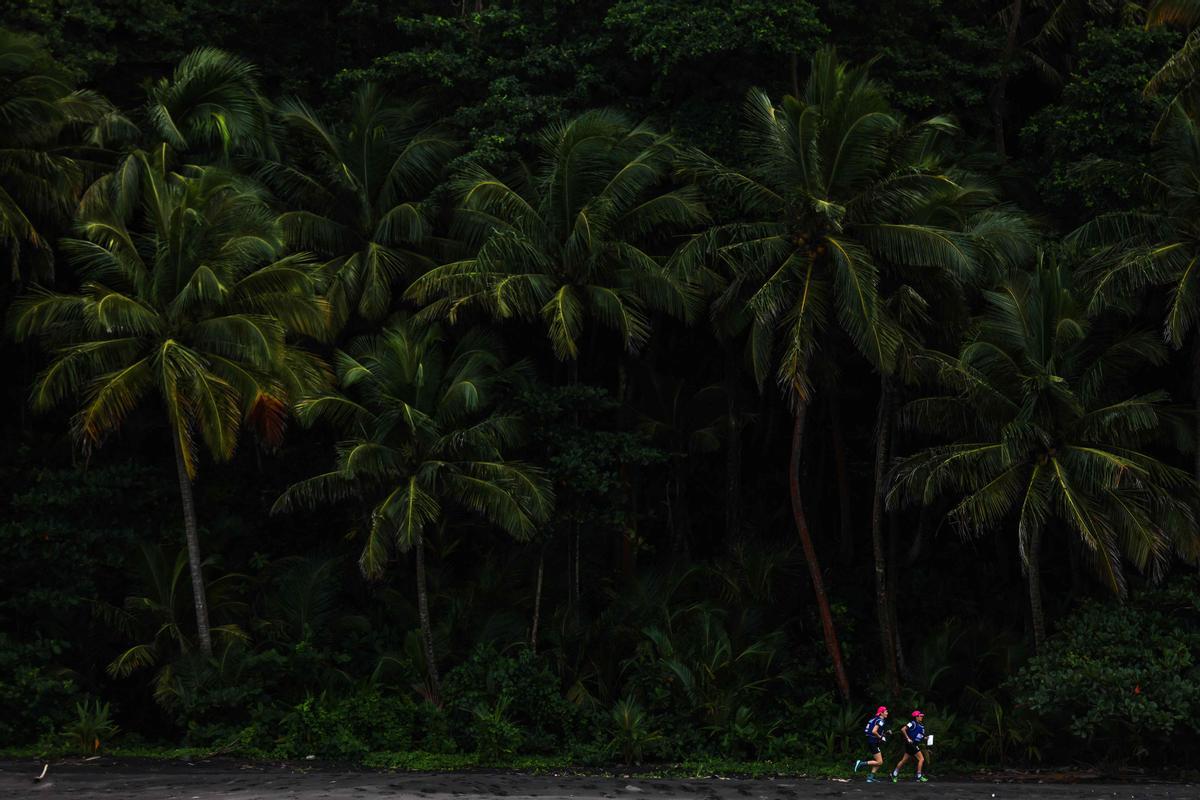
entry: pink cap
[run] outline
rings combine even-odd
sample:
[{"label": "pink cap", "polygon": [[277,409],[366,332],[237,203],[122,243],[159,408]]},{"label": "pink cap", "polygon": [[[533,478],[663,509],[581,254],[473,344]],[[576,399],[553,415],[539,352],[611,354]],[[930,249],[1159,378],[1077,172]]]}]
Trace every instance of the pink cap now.
[{"label": "pink cap", "polygon": [[877,708],[876,716],[880,715],[884,713],[888,710],[886,706],[881,706]]},{"label": "pink cap", "polygon": [[919,717],[924,716],[924,712],[919,710],[914,710],[912,713],[912,717],[915,718]]}]

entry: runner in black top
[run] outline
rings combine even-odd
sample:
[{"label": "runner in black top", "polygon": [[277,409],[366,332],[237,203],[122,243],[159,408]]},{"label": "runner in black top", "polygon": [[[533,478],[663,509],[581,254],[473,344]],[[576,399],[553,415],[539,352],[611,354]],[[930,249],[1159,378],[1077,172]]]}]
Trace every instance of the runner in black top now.
[{"label": "runner in black top", "polygon": [[921,746],[925,740],[924,715],[921,710],[913,710],[912,715],[912,720],[901,729],[904,737],[905,753],[894,769],[891,776],[894,783],[898,782],[899,772],[911,758],[915,758],[917,771],[916,778],[917,782],[927,782],[927,778],[923,774],[923,767],[925,756]]}]

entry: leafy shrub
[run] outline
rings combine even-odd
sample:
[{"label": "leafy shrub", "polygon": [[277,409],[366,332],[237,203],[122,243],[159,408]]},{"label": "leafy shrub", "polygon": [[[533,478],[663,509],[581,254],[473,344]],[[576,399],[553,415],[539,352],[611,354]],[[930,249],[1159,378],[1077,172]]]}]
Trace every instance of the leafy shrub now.
[{"label": "leafy shrub", "polygon": [[645,711],[631,698],[624,698],[616,703],[612,712],[612,718],[614,730],[613,745],[621,752],[624,764],[641,763],[646,746],[662,738],[661,732],[652,728],[652,723]]},{"label": "leafy shrub", "polygon": [[492,762],[511,757],[519,748],[521,741],[521,730],[505,718],[510,701],[507,695],[502,694],[492,707],[480,702],[473,710],[474,720],[473,731],[477,752],[482,762]]},{"label": "leafy shrub", "polygon": [[69,722],[72,705],[79,696],[78,688],[69,672],[52,666],[49,659],[62,652],[64,644],[50,639],[28,644],[14,642],[0,632],[0,701],[0,746],[29,744],[50,736]]},{"label": "leafy shrub", "polygon": [[560,690],[558,677],[551,671],[548,663],[526,648],[515,656],[501,655],[490,645],[481,645],[472,652],[468,659],[448,673],[443,683],[443,696],[447,706],[457,711],[467,733],[474,734],[470,729],[476,720],[475,710],[481,707],[492,709],[505,697],[505,718],[519,730],[525,752],[547,753],[562,749],[574,743],[583,729],[583,710],[565,699]]},{"label": "leafy shrub", "polygon": [[1164,597],[1151,595],[1137,605],[1088,604],[1065,619],[1042,653],[1031,660],[1014,681],[1017,701],[1036,713],[1051,730],[1069,730],[1086,753],[1101,748],[1117,759],[1142,759],[1152,753],[1167,758],[1173,742],[1190,740],[1200,707],[1200,634],[1197,630],[1195,608],[1162,608]]},{"label": "leafy shrub", "polygon": [[90,755],[99,751],[108,742],[119,733],[119,727],[110,719],[110,707],[108,703],[102,703],[98,700],[86,700],[76,704],[77,720],[65,729],[66,744],[82,755]]},{"label": "leafy shrub", "polygon": [[281,725],[283,733],[278,745],[279,754],[286,757],[313,755],[323,758],[343,760],[359,760],[369,752],[423,750],[434,752],[453,752],[454,744],[447,734],[444,718],[439,710],[427,704],[416,705],[405,697],[382,696],[372,688],[345,697],[311,696],[296,706],[284,718]]}]

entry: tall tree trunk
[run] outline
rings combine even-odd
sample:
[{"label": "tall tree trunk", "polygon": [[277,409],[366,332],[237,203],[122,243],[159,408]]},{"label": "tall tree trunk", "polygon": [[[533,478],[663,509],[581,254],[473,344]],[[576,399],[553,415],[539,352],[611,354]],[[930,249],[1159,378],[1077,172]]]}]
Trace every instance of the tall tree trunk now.
[{"label": "tall tree trunk", "polygon": [[853,560],[853,527],[851,494],[848,475],[846,451],[842,419],[840,414],[838,398],[832,395],[830,405],[831,439],[839,506],[839,526],[840,534],[838,555],[841,562],[846,565]]},{"label": "tall tree trunk", "polygon": [[887,576],[891,626],[897,670],[902,678],[907,677],[908,672],[903,645],[903,639],[896,599],[899,595],[899,575],[900,571],[897,567],[899,557],[900,523],[900,514],[898,510],[893,509],[888,512],[889,520],[888,562],[892,566]]},{"label": "tall tree trunk", "polygon": [[1045,622],[1040,574],[1041,546],[1041,526],[1033,526],[1029,543],[1027,571],[1030,599],[1030,607],[1034,640],[1034,649],[1035,655],[1042,653],[1045,639]]},{"label": "tall tree trunk", "polygon": [[850,691],[828,599],[825,591],[824,582],[804,511],[799,482],[799,471],[807,404],[801,401],[795,410],[789,469],[789,487],[794,520],[809,570],[818,606],[826,648],[831,660],[838,689],[843,699],[849,699]]},{"label": "tall tree trunk", "polygon": [[[568,533],[567,552],[568,592],[568,604],[575,620],[579,621],[580,586],[579,563],[579,554],[581,535],[578,520],[573,516]],[[571,359],[567,361],[568,371],[568,385],[572,387],[579,386],[579,365],[577,359]],[[572,424],[578,429],[580,420],[577,408],[572,413]]]},{"label": "tall tree trunk", "polygon": [[726,481],[725,512],[725,525],[726,547],[731,548],[741,541],[741,494],[740,489],[741,477],[742,433],[737,402],[736,383],[737,362],[730,345],[726,350],[727,406]]},{"label": "tall tree trunk", "polygon": [[1192,383],[1193,405],[1196,415],[1194,421],[1195,428],[1194,441],[1195,450],[1194,455],[1194,477],[1200,483],[1200,334],[1193,336],[1192,363]]},{"label": "tall tree trunk", "polygon": [[544,543],[540,548],[535,590],[534,606],[531,629],[530,642],[531,650],[536,653],[537,649],[544,572],[544,567],[546,548]]},{"label": "tall tree trunk", "polygon": [[[621,541],[621,569],[625,578],[630,578],[634,574],[636,556],[634,545],[637,536],[638,524],[637,504],[638,500],[638,484],[635,467],[623,462],[618,471],[625,488],[627,501],[626,520]],[[617,390],[617,399],[619,403],[618,417],[621,430],[631,430],[634,425],[632,410],[632,381],[630,381],[627,360],[628,356],[623,355],[618,359]]]},{"label": "tall tree trunk", "polygon": [[[680,461],[675,464],[676,475],[674,485],[676,500],[675,527],[677,531],[677,539],[673,551],[673,555],[685,558],[691,553],[692,533],[692,526],[688,494],[688,474],[689,470],[686,462]],[[684,455],[684,459],[689,457]]]},{"label": "tall tree trunk", "polygon": [[894,695],[899,693],[899,678],[887,574],[887,559],[884,547],[885,495],[885,483],[890,452],[891,416],[891,398],[890,383],[886,375],[881,378],[881,392],[877,410],[875,462],[874,469],[874,490],[872,510],[872,544],[874,560],[876,608],[887,685]]},{"label": "tall tree trunk", "polygon": [[184,517],[185,535],[188,550],[189,568],[192,584],[194,605],[200,649],[205,656],[211,658],[213,654],[210,625],[206,597],[206,589],[202,573],[202,561],[199,543],[192,481],[187,471],[181,443],[178,434],[173,431],[172,435]]},{"label": "tall tree trunk", "polygon": [[989,100],[994,129],[995,142],[997,154],[1006,156],[1005,115],[1006,95],[1017,45],[1017,38],[1022,17],[1022,0],[1013,0],[1010,10],[1005,46],[1001,57],[1000,72],[993,86]]},{"label": "tall tree trunk", "polygon": [[431,699],[434,705],[440,706],[440,678],[435,654],[431,622],[429,611],[424,552],[424,534],[418,536],[415,544],[416,556],[416,574],[418,598],[418,608],[424,654],[427,664],[427,672],[430,683]]}]

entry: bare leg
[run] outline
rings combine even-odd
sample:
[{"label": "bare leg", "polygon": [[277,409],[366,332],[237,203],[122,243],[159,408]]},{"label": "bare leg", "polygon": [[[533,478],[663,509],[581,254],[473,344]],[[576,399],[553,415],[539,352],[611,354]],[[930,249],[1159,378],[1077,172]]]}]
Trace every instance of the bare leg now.
[{"label": "bare leg", "polygon": [[906,751],[900,760],[895,767],[892,774],[895,775],[899,773],[910,759],[910,756]]}]

